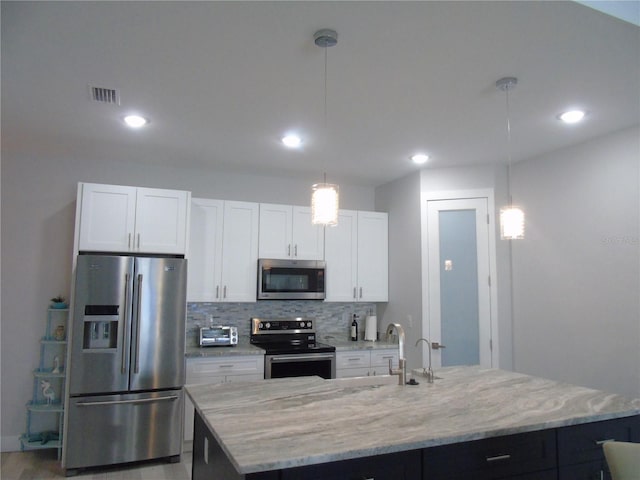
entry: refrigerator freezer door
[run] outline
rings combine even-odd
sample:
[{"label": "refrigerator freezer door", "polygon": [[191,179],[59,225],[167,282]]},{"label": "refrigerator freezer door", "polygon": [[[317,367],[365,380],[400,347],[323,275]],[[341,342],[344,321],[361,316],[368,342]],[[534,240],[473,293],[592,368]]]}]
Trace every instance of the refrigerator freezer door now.
[{"label": "refrigerator freezer door", "polygon": [[72,343],[69,390],[71,395],[106,393],[128,390],[129,374],[131,307],[133,276],[133,258],[121,256],[80,255],[77,262]]},{"label": "refrigerator freezer door", "polygon": [[183,413],[183,390],[170,390],[169,391],[134,394],[93,396],[70,399],[65,467],[67,471],[86,467],[106,465],[180,455],[181,448]]},{"label": "refrigerator freezer door", "polygon": [[135,275],[133,307],[130,390],[135,391],[181,387],[185,379],[185,360],[184,356],[185,342],[186,294],[187,260],[176,258],[162,258],[140,257],[135,259]]}]

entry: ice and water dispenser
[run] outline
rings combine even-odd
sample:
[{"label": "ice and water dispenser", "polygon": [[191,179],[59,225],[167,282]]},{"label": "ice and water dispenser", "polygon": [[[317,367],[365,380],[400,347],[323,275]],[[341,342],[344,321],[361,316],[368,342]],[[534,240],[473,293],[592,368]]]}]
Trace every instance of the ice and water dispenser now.
[{"label": "ice and water dispenser", "polygon": [[83,350],[92,350],[117,349],[117,340],[119,320],[119,305],[85,305],[83,321],[84,322],[83,345]]}]

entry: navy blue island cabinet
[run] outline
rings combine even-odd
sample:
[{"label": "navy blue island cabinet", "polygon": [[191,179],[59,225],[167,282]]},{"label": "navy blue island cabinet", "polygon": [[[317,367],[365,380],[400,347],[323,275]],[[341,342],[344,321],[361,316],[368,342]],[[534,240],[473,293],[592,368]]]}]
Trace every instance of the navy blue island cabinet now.
[{"label": "navy blue island cabinet", "polygon": [[245,474],[239,474],[197,411],[194,422],[194,434],[192,480],[440,480],[479,480],[502,479],[525,480],[570,480],[611,479],[602,450],[602,442],[609,440],[640,442],[640,416],[632,416],[568,426],[487,438],[478,440],[368,457]]}]

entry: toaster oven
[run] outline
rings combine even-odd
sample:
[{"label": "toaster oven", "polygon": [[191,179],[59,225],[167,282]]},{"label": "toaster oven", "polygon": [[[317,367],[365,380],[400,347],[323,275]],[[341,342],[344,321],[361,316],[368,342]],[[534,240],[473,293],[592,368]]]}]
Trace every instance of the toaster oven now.
[{"label": "toaster oven", "polygon": [[201,347],[210,346],[230,346],[237,345],[238,341],[238,336],[237,327],[229,326],[213,326],[209,327],[204,327],[200,328],[199,343]]}]

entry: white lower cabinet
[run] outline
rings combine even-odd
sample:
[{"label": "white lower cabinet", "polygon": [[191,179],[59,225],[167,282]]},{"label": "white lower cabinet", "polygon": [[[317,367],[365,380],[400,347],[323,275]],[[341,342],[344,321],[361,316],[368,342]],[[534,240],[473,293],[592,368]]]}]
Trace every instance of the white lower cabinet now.
[{"label": "white lower cabinet", "polygon": [[365,350],[336,351],[336,377],[340,378],[366,376],[385,375],[389,374],[389,360],[392,360],[394,368],[397,368],[398,360],[398,349],[378,349],[372,350],[369,349]]},{"label": "white lower cabinet", "polygon": [[[212,384],[260,380],[264,378],[264,355],[231,355],[226,356],[187,358],[186,367],[186,384]],[[187,442],[193,439],[194,407],[188,396],[185,394],[185,413],[184,438]]]}]

